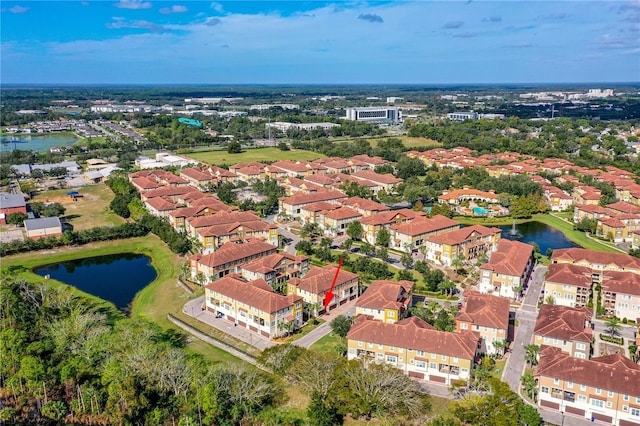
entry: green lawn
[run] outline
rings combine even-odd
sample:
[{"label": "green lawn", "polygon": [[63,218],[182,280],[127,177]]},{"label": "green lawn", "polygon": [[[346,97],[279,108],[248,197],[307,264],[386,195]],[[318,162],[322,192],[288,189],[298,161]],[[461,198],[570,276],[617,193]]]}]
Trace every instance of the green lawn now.
[{"label": "green lawn", "polygon": [[345,340],[333,332],[331,332],[324,336],[308,348],[313,351],[322,352],[328,352],[335,353],[335,347],[341,343],[346,344]]},{"label": "green lawn", "polygon": [[123,224],[123,219],[108,209],[108,207],[114,196],[113,192],[104,184],[92,185],[76,189],[82,196],[74,202],[72,197],[67,195],[68,189],[52,190],[39,192],[35,194],[31,201],[34,202],[57,202],[63,205],[66,209],[65,216],[62,217],[77,230],[87,229],[100,226],[115,225]]},{"label": "green lawn", "polygon": [[188,154],[192,158],[214,165],[225,164],[231,165],[244,162],[275,161],[284,160],[313,160],[325,157],[325,155],[311,151],[299,150],[282,151],[277,148],[271,147],[266,148],[259,148],[245,149],[242,153],[234,154],[230,154],[225,150],[221,150],[200,152],[196,152]]}]

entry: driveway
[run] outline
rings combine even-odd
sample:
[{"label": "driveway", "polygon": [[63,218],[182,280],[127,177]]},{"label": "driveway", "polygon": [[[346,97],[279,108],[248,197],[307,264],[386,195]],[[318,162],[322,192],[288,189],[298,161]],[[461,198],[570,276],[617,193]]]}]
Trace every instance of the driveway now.
[{"label": "driveway", "polygon": [[291,241],[285,246],[285,250],[287,253],[295,255],[296,251],[295,247],[300,240],[301,240],[299,236],[291,232],[288,228],[283,225],[278,225],[279,231],[278,229],[279,234]]}]

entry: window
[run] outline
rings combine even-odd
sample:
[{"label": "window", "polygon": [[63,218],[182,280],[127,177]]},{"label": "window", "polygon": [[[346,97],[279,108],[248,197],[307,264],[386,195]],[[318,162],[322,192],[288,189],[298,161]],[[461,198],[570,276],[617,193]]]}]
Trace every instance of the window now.
[{"label": "window", "polygon": [[611,408],[612,407],[612,403],[611,401],[607,401],[606,404],[607,408]]},{"label": "window", "polygon": [[546,386],[542,386],[541,389],[541,393],[549,393],[549,388]]},{"label": "window", "polygon": [[468,373],[468,369],[464,368],[462,368],[461,371],[461,375],[466,375]]},{"label": "window", "polygon": [[622,409],[624,412],[628,412],[628,407],[627,405],[623,405]]},{"label": "window", "polygon": [[382,353],[378,353],[377,356],[378,359],[383,359],[383,355],[384,356]]},{"label": "window", "polygon": [[559,379],[558,378],[554,378],[554,384],[557,384],[555,385],[559,384]]},{"label": "window", "polygon": [[349,350],[349,354],[353,355],[354,353],[355,355],[355,349],[351,348]]},{"label": "window", "polygon": [[390,346],[389,349],[389,351],[393,352],[395,348],[392,346]]},{"label": "window", "polygon": [[567,382],[567,388],[573,388],[573,382],[569,382],[571,381]]},{"label": "window", "polygon": [[602,390],[601,388],[596,388],[596,394],[599,395],[601,394]]},{"label": "window", "polygon": [[460,326],[461,329],[466,330],[468,329],[468,324],[466,323],[461,323]]},{"label": "window", "polygon": [[635,417],[640,417],[640,409],[636,408],[631,408],[631,415]]},{"label": "window", "polygon": [[358,346],[361,347],[364,345],[362,341],[358,341]]},{"label": "window", "polygon": [[386,356],[386,361],[390,363],[396,363],[397,361],[397,357],[389,355]]},{"label": "window", "polygon": [[580,390],[582,391],[586,391],[586,385],[582,384],[580,386]]},{"label": "window", "polygon": [[590,401],[591,405],[595,407],[602,408],[604,408],[604,401],[599,399],[591,398]]},{"label": "window", "polygon": [[456,363],[459,361],[458,357],[453,357],[453,362]]},{"label": "window", "polygon": [[388,317],[395,317],[395,311],[389,311],[387,314]]},{"label": "window", "polygon": [[612,397],[614,396],[614,392],[612,391],[608,391],[608,397]]},{"label": "window", "polygon": [[423,361],[416,361],[416,367],[420,369],[426,369],[426,363]]},{"label": "window", "polygon": [[382,344],[378,344],[378,348],[381,349],[383,349],[383,345]]},{"label": "window", "polygon": [[582,403],[586,403],[587,398],[586,397],[585,395],[578,395],[578,401]]},{"label": "window", "polygon": [[434,353],[432,353],[431,356],[432,359],[435,359],[437,355]]},{"label": "window", "polygon": [[420,350],[417,350],[416,353],[417,356],[424,356],[425,354],[425,352]]},{"label": "window", "polygon": [[436,363],[430,363],[429,366],[429,368],[434,369],[438,368],[437,367]]},{"label": "window", "polygon": [[447,359],[447,356],[445,355],[441,355],[441,359],[444,361],[448,360]]},{"label": "window", "polygon": [[629,401],[629,396],[628,394],[624,394],[623,396],[623,400],[625,401]]}]

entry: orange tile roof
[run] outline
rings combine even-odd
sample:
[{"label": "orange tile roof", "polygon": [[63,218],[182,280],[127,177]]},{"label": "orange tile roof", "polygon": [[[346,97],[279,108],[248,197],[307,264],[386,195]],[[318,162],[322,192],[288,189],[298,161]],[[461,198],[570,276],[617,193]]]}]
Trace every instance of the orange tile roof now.
[{"label": "orange tile roof", "polygon": [[423,212],[417,212],[412,210],[406,209],[401,209],[399,210],[392,210],[378,213],[362,219],[360,222],[364,225],[364,224],[371,225],[389,225],[393,223],[397,220],[399,216],[404,216],[408,220],[412,220],[418,217],[427,215]]},{"label": "orange tile roof", "polygon": [[535,375],[556,378],[605,390],[640,397],[640,365],[634,363],[629,359],[620,354],[616,354],[593,358],[590,360],[575,358],[557,348],[543,345],[540,351],[540,358]]},{"label": "orange tile roof", "polygon": [[207,285],[206,288],[213,291],[229,297],[240,302],[264,312],[272,314],[291,306],[295,303],[302,300],[302,297],[293,295],[283,296],[273,291],[264,280],[260,279],[251,282],[247,282],[235,276],[229,275]]},{"label": "orange tile roof", "polygon": [[613,264],[621,268],[627,268],[640,269],[640,259],[623,253],[615,253],[598,251],[579,248],[569,248],[565,249],[555,249],[550,260],[555,263],[559,260],[566,261],[573,263],[585,261],[592,264],[601,266]]},{"label": "orange tile roof", "polygon": [[348,207],[341,206],[336,209],[325,210],[320,213],[328,218],[336,220],[341,220],[353,218],[357,218],[362,217],[362,214]]},{"label": "orange tile roof", "polygon": [[640,275],[629,272],[607,271],[603,278],[602,287],[603,291],[607,291],[617,293],[640,296]]},{"label": "orange tile roof", "polygon": [[522,276],[529,261],[533,253],[533,246],[528,244],[517,241],[513,241],[505,239],[499,239],[496,252],[490,253],[490,260],[486,263],[480,266],[481,269],[490,270],[496,273],[514,276]]},{"label": "orange tile roof", "polygon": [[[321,268],[314,265],[305,276],[297,281],[296,283],[299,288],[313,294],[321,295],[328,291],[330,288],[336,272],[337,266],[330,264]],[[345,283],[358,279],[358,275],[345,270],[341,269],[338,275],[335,286],[337,287]]]},{"label": "orange tile roof", "polygon": [[507,330],[509,325],[509,320],[510,300],[507,298],[479,293],[476,291],[465,291],[464,296],[464,303],[461,310],[456,316],[456,320],[468,322],[479,325],[493,328]]},{"label": "orange tile roof", "polygon": [[265,256],[276,253],[277,247],[257,239],[251,239],[243,243],[233,242],[228,242],[222,245],[219,249],[212,253],[205,255],[199,254],[189,257],[199,263],[209,267],[214,268],[230,263],[237,262],[247,262],[251,257],[260,256]]},{"label": "orange tile roof", "polygon": [[591,273],[591,269],[586,267],[567,263],[554,263],[549,266],[545,282],[555,283],[585,288],[590,288],[592,283]]},{"label": "orange tile roof", "polygon": [[469,240],[475,232],[481,236],[487,236],[501,233],[500,228],[490,228],[480,225],[474,225],[472,226],[466,227],[456,230],[450,231],[445,233],[427,237],[427,241],[439,244],[457,245]]},{"label": "orange tile roof", "polygon": [[534,329],[534,335],[553,338],[561,340],[585,342],[591,343],[592,337],[592,332],[591,328],[586,326],[587,322],[590,322],[593,315],[593,309],[585,307],[570,307],[558,305],[543,304],[540,309]]},{"label": "orange tile roof", "polygon": [[445,229],[457,226],[460,227],[460,223],[441,215],[436,215],[430,218],[424,217],[418,217],[414,220],[410,222],[391,226],[391,229],[395,230],[397,233],[414,236],[432,233]]},{"label": "orange tile roof", "polygon": [[471,360],[475,358],[479,337],[478,332],[468,331],[461,333],[444,332],[436,330],[427,323],[419,319],[404,320],[394,324],[390,324],[360,316],[352,326],[347,335],[347,339],[358,341],[369,342],[402,348],[421,350],[425,352],[451,356]]},{"label": "orange tile roof", "polygon": [[366,289],[356,302],[356,307],[368,308],[381,310],[386,309],[399,309],[410,304],[409,300],[402,300],[402,293],[410,294],[414,285],[413,281],[406,281],[374,280]]}]

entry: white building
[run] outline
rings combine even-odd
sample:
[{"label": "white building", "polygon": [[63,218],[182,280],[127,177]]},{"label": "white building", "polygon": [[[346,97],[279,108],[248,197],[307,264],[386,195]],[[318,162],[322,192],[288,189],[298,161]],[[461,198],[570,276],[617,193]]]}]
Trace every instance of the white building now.
[{"label": "white building", "polygon": [[373,123],[382,123],[397,124],[402,122],[402,113],[397,107],[358,107],[354,108],[347,108],[346,113],[346,119],[352,121],[361,121]]},{"label": "white building", "polygon": [[268,123],[267,122],[266,127],[269,128],[276,129],[286,133],[288,130],[293,129],[305,130],[308,131],[316,129],[329,130],[334,127],[339,127],[339,124],[326,122],[312,123],[300,123],[278,122]]},{"label": "white building", "polygon": [[479,114],[473,111],[466,111],[468,112],[460,111],[462,112],[448,113],[446,117],[450,120],[456,121],[473,120],[478,120],[479,118]]}]

